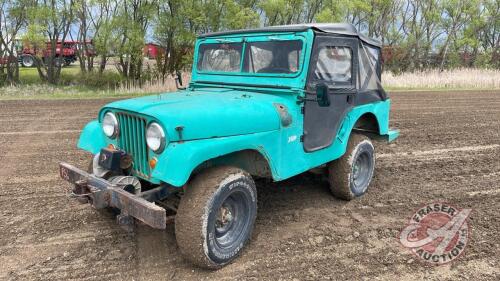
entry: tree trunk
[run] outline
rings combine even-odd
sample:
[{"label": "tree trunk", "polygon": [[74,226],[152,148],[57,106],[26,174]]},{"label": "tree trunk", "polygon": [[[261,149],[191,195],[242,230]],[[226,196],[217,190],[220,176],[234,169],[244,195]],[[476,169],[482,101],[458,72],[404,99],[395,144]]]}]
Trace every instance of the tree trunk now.
[{"label": "tree trunk", "polygon": [[102,73],[105,69],[107,62],[107,58],[105,54],[101,55],[101,58],[99,68],[99,72]]}]

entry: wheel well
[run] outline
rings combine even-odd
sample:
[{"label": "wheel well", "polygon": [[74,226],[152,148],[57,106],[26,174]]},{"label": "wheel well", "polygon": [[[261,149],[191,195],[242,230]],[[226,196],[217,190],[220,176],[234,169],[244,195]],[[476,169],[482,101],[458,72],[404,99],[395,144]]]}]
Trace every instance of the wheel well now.
[{"label": "wheel well", "polygon": [[357,120],[353,128],[355,130],[363,132],[374,133],[379,134],[380,130],[377,118],[376,117],[373,113],[365,113]]},{"label": "wheel well", "polygon": [[270,166],[267,160],[260,152],[256,150],[249,149],[231,153],[207,160],[202,163],[195,168],[192,174],[194,175],[208,168],[216,166],[223,166],[221,165],[237,167],[244,170],[253,176],[271,178],[272,176]]}]

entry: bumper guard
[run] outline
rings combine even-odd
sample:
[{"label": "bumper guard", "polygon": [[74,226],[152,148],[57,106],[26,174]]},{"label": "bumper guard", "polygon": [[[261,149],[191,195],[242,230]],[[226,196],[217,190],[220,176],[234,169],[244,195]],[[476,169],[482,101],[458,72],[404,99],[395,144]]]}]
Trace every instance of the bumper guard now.
[{"label": "bumper guard", "polygon": [[[121,210],[121,217],[128,216],[133,217],[154,228],[161,229],[165,229],[167,222],[166,210],[152,202],[145,199],[146,198],[151,200],[155,198],[151,192],[146,192],[140,195],[136,195],[123,190],[122,186],[113,184],[106,180],[95,176],[69,164],[65,163],[60,163],[60,174],[61,178],[75,185],[74,189],[70,196],[77,198],[79,202],[89,203],[97,209],[109,207],[114,207]],[[154,194],[164,192],[161,188]]]}]

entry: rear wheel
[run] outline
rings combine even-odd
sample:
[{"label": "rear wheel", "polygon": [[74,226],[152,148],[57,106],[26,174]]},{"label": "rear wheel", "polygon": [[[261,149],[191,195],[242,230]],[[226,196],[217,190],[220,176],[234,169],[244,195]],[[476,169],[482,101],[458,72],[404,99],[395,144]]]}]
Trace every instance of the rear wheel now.
[{"label": "rear wheel", "polygon": [[33,56],[29,55],[23,55],[21,61],[22,66],[25,67],[33,67],[35,63]]},{"label": "rear wheel", "polygon": [[375,165],[375,153],[373,144],[369,138],[363,135],[357,134],[351,134],[345,154],[337,160],[331,162],[328,166],[328,176],[330,184],[330,188],[333,194],[340,199],[349,200],[359,197],[365,194],[373,177]]},{"label": "rear wheel", "polygon": [[185,193],[180,202],[176,217],[175,228],[177,243],[185,258],[202,267],[209,268],[218,268],[234,260],[239,254],[251,236],[257,212],[257,201],[255,183],[249,174],[240,169],[232,167],[216,167],[207,170],[196,176],[186,189]]},{"label": "rear wheel", "polygon": [[64,59],[63,58],[58,56],[59,57],[55,57],[53,61],[55,67],[61,67],[63,65],[64,61]]},{"label": "rear wheel", "polygon": [[67,58],[65,58],[64,61],[64,66],[70,66],[73,61],[71,59]]}]

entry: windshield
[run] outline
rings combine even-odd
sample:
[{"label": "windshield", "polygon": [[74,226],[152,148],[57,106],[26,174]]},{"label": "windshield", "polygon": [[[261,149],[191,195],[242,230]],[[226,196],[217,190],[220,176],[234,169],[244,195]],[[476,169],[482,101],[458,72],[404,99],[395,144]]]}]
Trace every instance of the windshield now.
[{"label": "windshield", "polygon": [[265,41],[261,42],[202,44],[199,46],[197,69],[200,71],[215,72],[231,72],[279,74],[292,74],[300,71],[300,61],[302,49],[302,42],[299,40],[282,40],[278,41]]},{"label": "windshield", "polygon": [[222,43],[220,44],[202,44],[199,49],[199,57],[197,66],[198,70],[206,71],[223,72],[240,72],[241,58],[243,43]]}]

